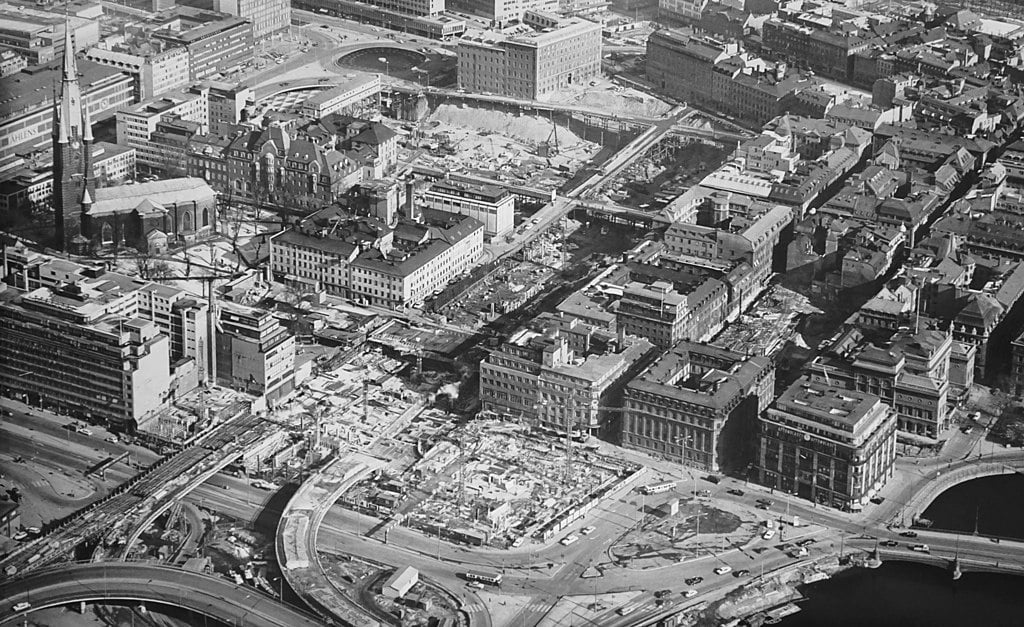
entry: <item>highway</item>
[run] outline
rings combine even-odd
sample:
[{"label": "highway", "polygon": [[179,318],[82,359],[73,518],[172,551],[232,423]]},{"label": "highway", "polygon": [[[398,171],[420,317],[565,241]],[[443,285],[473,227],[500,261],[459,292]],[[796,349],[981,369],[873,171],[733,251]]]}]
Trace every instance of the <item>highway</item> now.
[{"label": "highway", "polygon": [[82,544],[99,543],[107,548],[123,545],[126,539],[137,537],[152,518],[151,513],[172,503],[197,485],[196,479],[229,462],[262,437],[268,428],[268,423],[246,413],[240,406],[231,418],[197,437],[193,443],[180,452],[162,459],[139,475],[116,487],[105,497],[88,505],[60,522],[58,527],[30,542],[24,544],[0,562],[0,569],[14,568],[13,572],[22,573],[65,559]]},{"label": "highway", "polygon": [[31,604],[31,611],[83,601],[120,600],[161,603],[189,609],[229,625],[245,625],[249,627],[315,627],[323,623],[293,608],[281,604],[248,586],[234,584],[221,578],[168,567],[137,563],[120,562],[70,565],[36,571],[26,577],[4,582],[0,587],[0,624],[21,620],[26,613],[15,613],[12,608],[17,603],[26,602]]}]

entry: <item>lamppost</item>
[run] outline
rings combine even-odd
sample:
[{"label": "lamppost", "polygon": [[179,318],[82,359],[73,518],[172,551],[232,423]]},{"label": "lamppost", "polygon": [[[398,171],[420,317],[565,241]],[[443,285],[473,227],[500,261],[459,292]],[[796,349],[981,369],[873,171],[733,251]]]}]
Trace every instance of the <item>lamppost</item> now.
[{"label": "lamppost", "polygon": [[390,79],[389,68],[389,60],[385,57],[379,57],[378,60],[379,61],[385,64],[386,78]]},{"label": "lamppost", "polygon": [[418,74],[423,74],[425,78],[424,83],[425,87],[430,88],[429,75],[429,70],[422,69],[417,66],[412,68],[412,71]]}]

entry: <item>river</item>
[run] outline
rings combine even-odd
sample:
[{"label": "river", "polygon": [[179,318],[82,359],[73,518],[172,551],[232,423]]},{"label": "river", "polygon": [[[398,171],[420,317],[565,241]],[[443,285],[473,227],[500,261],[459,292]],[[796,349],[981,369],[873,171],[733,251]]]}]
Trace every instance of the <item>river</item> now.
[{"label": "river", "polygon": [[[802,611],[781,621],[785,627],[839,626],[962,627],[980,626],[993,627],[1024,625],[1024,577],[966,572],[959,581],[954,582],[948,570],[914,563],[890,561],[877,570],[852,569],[839,574],[830,580],[803,587],[807,599],[799,604]],[[1024,475],[1016,474],[976,479],[957,485],[942,493],[924,513],[924,517],[933,521],[933,528],[973,533],[976,527],[980,534],[1024,539]]]}]

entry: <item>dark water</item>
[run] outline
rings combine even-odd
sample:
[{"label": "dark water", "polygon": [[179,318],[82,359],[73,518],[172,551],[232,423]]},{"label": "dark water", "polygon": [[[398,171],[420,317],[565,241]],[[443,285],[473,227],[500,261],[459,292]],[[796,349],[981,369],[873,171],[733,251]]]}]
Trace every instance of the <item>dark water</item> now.
[{"label": "dark water", "polygon": [[[1024,539],[1024,474],[1006,475],[980,478],[959,484],[942,493],[922,515],[933,522],[933,528],[973,533],[976,525],[979,534],[1009,538]],[[1024,615],[1020,624],[1024,625]]]},{"label": "dark water", "polygon": [[[1024,626],[1024,577],[966,572],[959,581],[952,581],[950,571],[920,564],[891,561],[876,570],[853,569],[840,574],[830,580],[807,586],[802,590],[808,599],[800,604],[802,611],[782,621],[784,627],[852,626],[945,627],[975,627]],[[1024,539],[1024,475],[1017,474],[976,479],[957,485],[941,494],[925,512],[924,517],[932,520],[935,528],[972,533],[977,528],[980,534]]]},{"label": "dark water", "polygon": [[949,572],[943,569],[920,564],[892,561],[875,570],[853,569],[839,574],[831,579],[804,587],[803,592],[809,598],[799,604],[802,611],[783,620],[780,624],[785,627],[854,626],[881,627],[1019,627],[1024,624],[1024,578],[1007,575],[965,573],[959,581],[953,581]]}]

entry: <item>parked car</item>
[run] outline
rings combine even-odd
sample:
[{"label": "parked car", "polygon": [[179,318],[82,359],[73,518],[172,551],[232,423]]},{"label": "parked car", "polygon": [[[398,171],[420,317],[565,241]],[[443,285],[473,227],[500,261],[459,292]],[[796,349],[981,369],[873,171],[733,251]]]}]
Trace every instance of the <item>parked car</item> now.
[{"label": "parked car", "polygon": [[697,585],[703,582],[703,577],[698,576],[694,577],[688,578],[684,581],[686,585],[691,586]]},{"label": "parked car", "polygon": [[714,569],[715,574],[719,575],[723,575],[732,572],[732,567],[725,565],[727,566],[721,566]]},{"label": "parked car", "polygon": [[683,593],[683,597],[686,598],[692,598],[698,595],[698,591],[694,589],[689,589],[684,592]]},{"label": "parked car", "polygon": [[880,546],[889,547],[895,547],[899,546],[899,542],[892,540],[887,540],[880,542]]},{"label": "parked car", "polygon": [[918,537],[918,533],[913,531],[906,531],[899,534],[902,537],[912,538],[916,538]]},{"label": "parked car", "polygon": [[740,578],[741,577],[745,577],[750,575],[750,571],[747,569],[742,569],[734,573],[734,577]]},{"label": "parked car", "polygon": [[737,489],[732,489],[727,490],[728,494],[740,497],[744,496],[744,491]]},{"label": "parked car", "polygon": [[768,528],[770,529],[766,529],[762,535],[763,540],[770,540],[774,539],[775,531],[776,530]]},{"label": "parked car", "polygon": [[916,544],[911,547],[911,550],[926,553],[930,553],[930,547],[926,544]]}]

